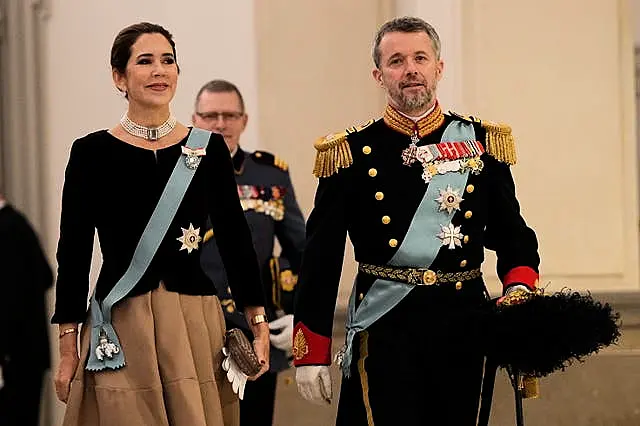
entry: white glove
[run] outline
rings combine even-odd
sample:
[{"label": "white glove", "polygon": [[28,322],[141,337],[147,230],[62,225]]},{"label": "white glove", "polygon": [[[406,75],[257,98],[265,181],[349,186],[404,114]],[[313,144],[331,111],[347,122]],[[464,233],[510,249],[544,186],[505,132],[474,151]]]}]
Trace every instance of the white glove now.
[{"label": "white glove", "polygon": [[232,359],[229,351],[223,346],[223,354],[225,357],[223,361],[222,366],[223,370],[227,372],[227,379],[232,384],[233,392],[239,395],[239,399],[243,400],[244,392],[248,376],[241,371],[234,360]]},{"label": "white glove", "polygon": [[332,387],[330,371],[328,366],[302,366],[296,368],[296,379],[298,390],[304,399],[319,404],[330,404],[332,397]]},{"label": "white glove", "polygon": [[276,334],[270,334],[270,341],[272,345],[278,349],[288,352],[292,351],[293,331],[293,315],[289,314],[268,323],[271,331],[280,330],[280,333]]}]

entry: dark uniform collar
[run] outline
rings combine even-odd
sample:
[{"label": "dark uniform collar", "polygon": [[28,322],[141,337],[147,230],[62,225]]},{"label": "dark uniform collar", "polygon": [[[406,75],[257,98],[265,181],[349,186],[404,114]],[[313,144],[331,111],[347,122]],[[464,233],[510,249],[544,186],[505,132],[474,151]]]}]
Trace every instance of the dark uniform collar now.
[{"label": "dark uniform collar", "polygon": [[437,100],[434,109],[427,115],[416,122],[401,113],[390,105],[387,105],[383,119],[386,124],[393,129],[401,133],[411,136],[417,132],[419,139],[431,133],[441,127],[444,122],[445,118]]},{"label": "dark uniform collar", "polygon": [[232,158],[232,161],[234,169],[236,175],[240,175],[243,173],[244,169],[245,161],[247,156],[245,152],[238,146],[234,155]]}]

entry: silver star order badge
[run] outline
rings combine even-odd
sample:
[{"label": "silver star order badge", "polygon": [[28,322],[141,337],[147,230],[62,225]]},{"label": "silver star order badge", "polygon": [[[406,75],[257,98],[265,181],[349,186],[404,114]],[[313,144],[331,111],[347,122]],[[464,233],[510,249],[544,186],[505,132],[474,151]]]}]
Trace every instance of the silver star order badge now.
[{"label": "silver star order badge", "polygon": [[455,226],[451,223],[447,225],[441,225],[441,231],[438,235],[442,242],[442,245],[448,246],[448,249],[455,249],[456,246],[461,247],[462,245],[461,241],[463,236],[460,230],[462,228],[459,226]]},{"label": "silver star order badge", "polygon": [[194,230],[193,224],[190,223],[189,228],[181,228],[183,235],[177,238],[178,241],[182,243],[180,250],[186,249],[190,255],[193,250],[197,250],[202,239],[199,234],[200,232],[200,228],[195,228]]},{"label": "silver star order badge", "polygon": [[439,209],[441,211],[446,209],[449,214],[453,212],[452,211],[460,209],[460,203],[464,200],[460,195],[460,190],[454,190],[449,184],[445,190],[440,189],[440,196],[435,200],[440,204]]}]

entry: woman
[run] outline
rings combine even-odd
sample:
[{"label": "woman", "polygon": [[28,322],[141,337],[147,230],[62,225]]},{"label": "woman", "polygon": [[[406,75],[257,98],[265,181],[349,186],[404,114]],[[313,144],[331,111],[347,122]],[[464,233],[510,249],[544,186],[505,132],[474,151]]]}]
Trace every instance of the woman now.
[{"label": "woman", "polygon": [[[269,330],[264,318],[264,296],[261,291],[259,270],[250,234],[238,197],[228,150],[221,135],[212,134],[176,213],[144,274],[129,293],[113,307],[111,321],[127,363],[123,368],[90,371],[86,369],[91,337],[90,317],[86,312],[94,232],[98,232],[103,261],[95,292],[96,300],[103,301],[128,268],[134,252],[177,162],[181,160],[191,129],[177,122],[170,112],[170,103],[175,93],[179,71],[172,34],[159,25],[141,23],[122,29],[113,43],[111,54],[112,73],[115,86],[129,101],[128,110],[119,124],[109,130],[98,131],[74,141],[66,170],[62,201],[55,313],[51,321],[60,325],[60,361],[55,380],[56,393],[60,400],[67,403],[64,425],[180,425],[225,426],[238,424],[238,401],[221,368],[224,327],[223,315],[213,284],[199,267],[199,250],[207,219],[210,216],[235,300],[252,324],[254,347],[263,367],[253,380],[268,370],[269,348]],[[77,325],[84,321],[79,355],[77,348]]]}]

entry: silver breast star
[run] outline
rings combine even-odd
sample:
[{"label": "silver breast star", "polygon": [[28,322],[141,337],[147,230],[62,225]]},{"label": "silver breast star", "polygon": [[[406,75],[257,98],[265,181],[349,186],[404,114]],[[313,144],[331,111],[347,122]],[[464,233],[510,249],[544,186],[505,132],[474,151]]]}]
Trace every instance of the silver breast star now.
[{"label": "silver breast star", "polygon": [[439,208],[440,211],[445,210],[450,214],[455,210],[460,210],[460,203],[464,200],[460,195],[460,190],[454,190],[449,184],[445,190],[439,189],[440,195],[436,200],[440,205]]}]

